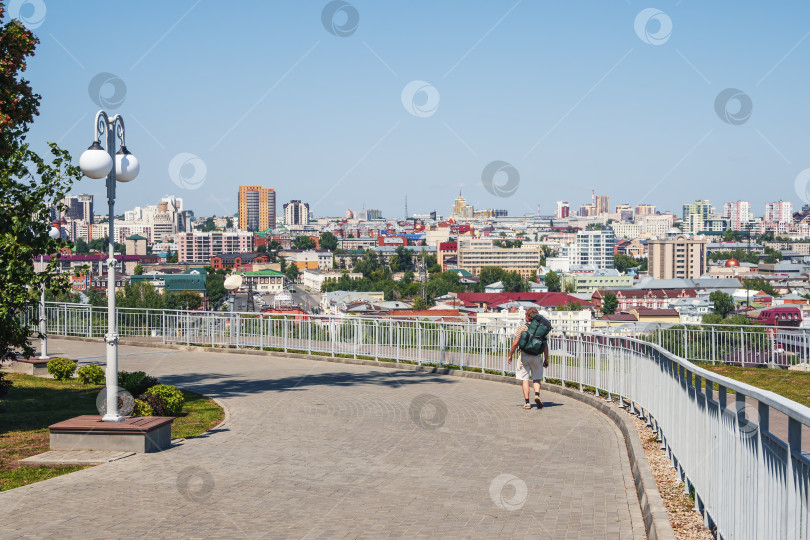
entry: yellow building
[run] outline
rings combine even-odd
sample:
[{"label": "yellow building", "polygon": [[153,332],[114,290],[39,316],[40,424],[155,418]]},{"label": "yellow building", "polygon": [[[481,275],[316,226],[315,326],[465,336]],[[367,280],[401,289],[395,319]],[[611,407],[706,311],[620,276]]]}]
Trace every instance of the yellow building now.
[{"label": "yellow building", "polygon": [[276,217],[275,206],[276,202],[275,191],[273,188],[264,188],[260,186],[239,186],[238,196],[239,220],[238,227],[240,230],[253,231],[263,231],[275,227]]},{"label": "yellow building", "polygon": [[465,239],[460,239],[458,248],[457,263],[458,268],[466,270],[477,276],[480,275],[481,269],[487,267],[499,267],[507,271],[515,271],[525,279],[529,277],[538,270],[542,252],[536,248],[502,248],[493,245],[491,240]]}]

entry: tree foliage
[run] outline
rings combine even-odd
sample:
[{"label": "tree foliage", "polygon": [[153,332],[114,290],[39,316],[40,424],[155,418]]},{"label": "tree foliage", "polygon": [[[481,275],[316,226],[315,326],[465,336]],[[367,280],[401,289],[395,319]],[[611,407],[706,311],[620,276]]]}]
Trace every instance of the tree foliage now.
[{"label": "tree foliage", "polygon": [[619,307],[619,303],[616,294],[612,293],[608,293],[603,297],[602,303],[601,312],[606,315],[611,315],[615,313]]},{"label": "tree foliage", "polygon": [[762,291],[771,296],[778,297],[779,295],[771,283],[762,278],[744,278],[742,281],[743,288],[749,290]]},{"label": "tree foliage", "polygon": [[710,294],[709,299],[714,305],[715,312],[724,318],[735,309],[735,305],[733,297],[730,295],[721,291],[715,291]]},{"label": "tree foliage", "polygon": [[314,249],[316,246],[315,240],[308,236],[296,236],[293,240],[292,245],[293,249],[306,250]]},{"label": "tree foliage", "polygon": [[319,240],[319,244],[320,248],[330,251],[334,251],[338,246],[338,240],[336,236],[330,232],[325,232],[321,233]]},{"label": "tree foliage", "polygon": [[549,291],[550,292],[561,292],[561,280],[558,274],[554,271],[550,271],[545,274],[545,284]]},{"label": "tree foliage", "polygon": [[[53,258],[43,273],[34,273],[32,261],[42,255],[55,253],[63,243],[49,238],[51,204],[64,211],[60,202],[68,192],[72,183],[82,177],[78,167],[72,165],[70,154],[53,143],[49,143],[51,157],[49,163],[30,149],[25,136],[38,111],[40,96],[34,93],[28,81],[20,76],[26,68],[26,60],[33,55],[39,40],[16,20],[0,25],[0,269],[0,299],[0,358],[14,357],[17,348],[26,356],[34,353],[27,339],[36,328],[23,324],[21,314],[38,304],[41,285],[63,293],[69,288],[67,275],[56,275],[58,260]],[[4,18],[5,4],[0,1],[0,21]]]},{"label": "tree foliage", "polygon": [[614,263],[615,269],[620,272],[625,273],[628,269],[633,268],[640,267],[642,263],[634,258],[623,254],[615,254],[614,257]]}]

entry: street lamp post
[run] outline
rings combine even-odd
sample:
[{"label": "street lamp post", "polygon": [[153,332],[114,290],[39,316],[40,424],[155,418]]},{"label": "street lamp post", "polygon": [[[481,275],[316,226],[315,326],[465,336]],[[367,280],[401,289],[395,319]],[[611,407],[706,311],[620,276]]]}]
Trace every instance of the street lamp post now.
[{"label": "street lamp post", "polygon": [[[39,318],[41,339],[41,354],[39,358],[42,360],[48,359],[47,346],[47,337],[46,333],[47,329],[46,325],[47,321],[45,301],[45,283],[43,282],[41,289],[40,316]],[[53,226],[52,226],[49,232],[49,237],[54,240],[61,237],[61,233],[59,229]],[[40,259],[41,267],[43,272],[45,271],[44,260],[44,254],[41,254]]]},{"label": "street lamp post", "polygon": [[[118,340],[115,299],[115,287],[116,279],[114,249],[115,245],[114,222],[115,217],[114,208],[116,181],[129,182],[137,176],[139,171],[139,162],[127,149],[125,143],[125,130],[123,118],[118,114],[111,118],[103,111],[98,111],[95,118],[93,133],[93,144],[81,155],[79,164],[82,171],[86,176],[96,179],[106,178],[109,217],[107,273],[108,311],[108,331],[105,335],[107,363],[106,372],[106,413],[101,420],[111,422],[119,422],[125,419],[118,414]],[[99,140],[102,135],[106,135],[106,151],[101,145]],[[116,135],[120,140],[120,150],[115,151]]]}]

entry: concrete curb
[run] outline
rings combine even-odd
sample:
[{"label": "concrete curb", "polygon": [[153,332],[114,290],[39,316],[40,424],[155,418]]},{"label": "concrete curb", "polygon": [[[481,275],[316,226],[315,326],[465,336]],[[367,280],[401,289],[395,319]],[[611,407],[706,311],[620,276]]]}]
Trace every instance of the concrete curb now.
[{"label": "concrete curb", "polygon": [[[579,401],[595,408],[610,418],[617,426],[624,436],[635,483],[637,495],[640,503],[649,540],[674,540],[675,536],[662,499],[658,490],[638,433],[631,420],[606,403],[592,395],[560,386],[542,382],[541,388]],[[282,352],[247,349],[220,349],[208,347],[130,342],[122,340],[121,345],[178,350],[193,352],[220,352],[256,355],[271,355],[279,357],[376,367],[469,378],[517,385],[521,382],[511,376],[497,375],[485,373],[400,363]],[[55,338],[76,341],[104,342],[102,338],[84,338],[73,336],[54,336]],[[228,419],[227,408],[226,417],[220,425],[226,423]]]}]

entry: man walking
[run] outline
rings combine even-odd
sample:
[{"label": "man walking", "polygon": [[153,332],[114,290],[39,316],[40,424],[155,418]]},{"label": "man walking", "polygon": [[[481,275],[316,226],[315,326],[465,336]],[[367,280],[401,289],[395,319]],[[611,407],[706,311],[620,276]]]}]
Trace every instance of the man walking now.
[{"label": "man walking", "polygon": [[[546,342],[541,354],[544,356],[543,362],[540,361],[540,354],[536,355],[528,354],[522,350],[515,371],[516,378],[522,381],[522,388],[525,401],[524,409],[531,409],[530,398],[530,387],[529,380],[533,381],[534,393],[534,400],[538,409],[543,409],[543,404],[539,395],[540,387],[540,382],[543,377],[544,368],[548,366],[549,359],[548,344]],[[509,352],[508,361],[510,365],[514,354],[519,345],[521,335],[528,330],[528,324],[538,311],[536,308],[531,308],[526,311],[525,318],[525,323],[518,326],[514,335],[514,339]]]}]

